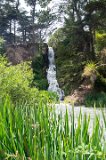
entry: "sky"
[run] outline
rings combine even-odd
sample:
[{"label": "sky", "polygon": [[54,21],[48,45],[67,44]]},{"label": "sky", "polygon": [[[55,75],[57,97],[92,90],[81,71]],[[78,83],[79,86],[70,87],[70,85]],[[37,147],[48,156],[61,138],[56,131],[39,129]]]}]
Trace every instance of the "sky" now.
[{"label": "sky", "polygon": [[26,5],[25,4],[24,0],[22,0],[20,1],[22,6]]},{"label": "sky", "polygon": [[21,8],[27,9],[25,10],[29,12],[30,11],[30,7],[28,7],[24,0],[22,0],[20,1],[21,5]]},{"label": "sky", "polygon": [[[51,0],[50,4],[48,5],[51,9],[52,12],[56,12],[58,9],[59,3],[63,0]],[[21,5],[21,9],[22,8],[26,9],[26,11],[30,12],[30,6],[27,6],[26,2],[25,4],[25,0],[20,0]]]},{"label": "sky", "polygon": [[[21,8],[26,8],[27,11],[31,10],[30,9],[30,7],[28,7],[24,0],[22,0],[20,1],[21,5]],[[51,8],[55,7],[53,6],[56,5],[57,6],[60,0],[59,1],[55,0],[52,0],[49,6]]]}]

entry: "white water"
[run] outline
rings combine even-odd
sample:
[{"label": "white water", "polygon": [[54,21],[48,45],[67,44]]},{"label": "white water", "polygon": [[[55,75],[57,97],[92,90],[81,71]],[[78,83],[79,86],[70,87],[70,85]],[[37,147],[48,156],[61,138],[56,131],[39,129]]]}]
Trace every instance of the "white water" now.
[{"label": "white water", "polygon": [[56,92],[59,97],[59,98],[61,101],[64,97],[64,91],[60,89],[58,82],[56,78],[56,69],[55,60],[55,56],[53,55],[55,55],[54,51],[52,47],[49,47],[48,53],[49,67],[47,72],[47,76],[48,84],[49,84],[48,91]]}]

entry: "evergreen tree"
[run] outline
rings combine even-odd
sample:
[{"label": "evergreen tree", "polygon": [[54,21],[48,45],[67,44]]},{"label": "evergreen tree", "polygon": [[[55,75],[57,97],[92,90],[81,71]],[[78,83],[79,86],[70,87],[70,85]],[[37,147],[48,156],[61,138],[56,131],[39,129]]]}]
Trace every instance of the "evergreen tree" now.
[{"label": "evergreen tree", "polygon": [[0,21],[1,21],[0,26],[0,31],[1,29],[0,33],[2,37],[3,35],[6,41],[7,39],[7,42],[11,43],[14,42],[15,44],[16,38],[16,26],[18,18],[19,10],[19,0],[11,0],[5,1],[5,0],[1,2],[1,6],[0,10],[1,14]]},{"label": "evergreen tree", "polygon": [[[47,20],[49,16],[49,14],[51,18],[51,15],[48,13],[50,13],[48,9],[48,4],[49,4],[51,0],[39,0],[41,1],[37,0],[25,0],[27,3],[31,8],[31,23],[30,28],[32,31],[32,42],[34,43],[36,40],[36,30],[38,34],[38,31],[40,35],[39,35],[41,38],[41,32],[42,28],[48,27],[47,26]],[[45,24],[46,23],[46,26]]]},{"label": "evergreen tree", "polygon": [[102,28],[102,31],[106,26],[106,11],[105,13],[106,7],[106,1],[104,0],[94,1],[96,0],[65,0],[63,4],[60,7],[60,9],[64,12],[65,16],[65,18],[64,33],[66,34],[66,38],[64,42],[67,47],[69,47],[72,52],[81,52],[86,53],[87,57],[93,60],[95,59],[95,47],[94,49],[95,41],[95,31],[101,28]]},{"label": "evergreen tree", "polygon": [[29,38],[29,32],[30,20],[30,16],[27,16],[27,12],[25,11],[21,11],[23,12],[20,12],[18,20],[19,24],[18,31],[21,32],[21,39],[20,42],[21,40],[24,44]]}]

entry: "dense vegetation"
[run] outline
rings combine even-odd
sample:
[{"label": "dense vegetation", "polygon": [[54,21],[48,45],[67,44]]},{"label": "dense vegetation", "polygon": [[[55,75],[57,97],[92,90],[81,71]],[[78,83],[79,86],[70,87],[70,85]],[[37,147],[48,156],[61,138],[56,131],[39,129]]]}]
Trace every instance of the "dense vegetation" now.
[{"label": "dense vegetation", "polygon": [[44,37],[44,32],[52,22],[50,21],[54,19],[54,15],[51,12],[49,6],[49,4],[51,0],[37,1],[39,0],[25,0],[26,5],[28,5],[30,9],[30,12],[28,13],[25,8],[21,8],[23,7],[20,0],[1,0],[0,3],[0,36],[3,36],[6,41],[6,43],[10,44],[17,43],[24,43],[29,42],[33,43],[37,42],[42,42],[42,41]]},{"label": "dense vegetation", "polygon": [[33,85],[33,72],[31,68],[31,64],[30,62],[26,62],[13,66],[9,63],[8,63],[6,58],[1,56],[0,59],[0,101],[5,101],[5,98],[8,97],[9,97],[10,101],[14,104],[19,104],[26,103],[26,102],[30,105],[32,105],[34,103],[38,103],[40,99],[49,100],[49,101],[58,99],[57,98],[57,96],[55,94],[47,92],[48,91],[40,91],[34,86]]},{"label": "dense vegetation", "polygon": [[[57,70],[58,80],[61,86],[64,90],[66,95],[68,95],[73,92],[76,88],[82,84],[85,79],[89,80],[92,85],[92,81],[93,83],[93,91],[95,90],[99,92],[105,92],[106,90],[106,35],[106,1],[104,0],[93,1],[93,0],[88,1],[84,0],[66,0],[61,4],[60,8],[61,14],[64,14],[65,16],[64,22],[64,26],[56,31],[51,37],[49,41],[49,45],[53,46],[55,50],[56,54]],[[86,73],[84,69],[84,67],[86,69]]]},{"label": "dense vegetation", "polygon": [[[22,0],[1,0],[0,3],[0,77],[0,160],[78,160],[106,160],[106,120],[104,110],[101,110],[103,127],[101,124],[101,120],[98,115],[94,114],[94,121],[90,116],[83,115],[81,110],[77,122],[75,116],[74,107],[70,106],[72,109],[71,115],[68,113],[67,106],[65,114],[56,110],[56,103],[59,101],[56,93],[46,91],[48,87],[46,76],[46,71],[48,67],[48,63],[47,54],[43,54],[43,47],[46,29],[51,25],[53,21],[64,17],[64,23],[63,27],[57,30],[50,38],[49,43],[54,49],[56,53],[57,76],[58,80],[66,95],[70,94],[72,92],[83,83],[91,86],[92,92],[86,95],[85,100],[86,106],[102,107],[106,107],[106,29],[106,0],[66,0],[60,1],[58,13],[57,13],[50,8],[50,4],[51,0],[25,0],[26,4],[30,7],[30,13],[26,13],[25,9],[21,9],[20,2]],[[33,54],[32,61],[22,61],[13,65],[6,56],[5,51],[10,46],[10,50],[15,50],[19,45],[28,47],[28,43],[34,46],[36,43],[39,47],[37,55],[36,52],[36,47],[32,49]],[[89,126],[92,122],[93,127]]]},{"label": "dense vegetation", "polygon": [[[55,104],[52,104],[57,102],[57,97],[55,94],[44,91],[40,91],[36,88],[32,86],[33,78],[33,74],[30,62],[26,62],[13,66],[9,63],[5,57],[1,56],[0,59],[0,121],[0,160],[14,160],[29,159],[33,160],[38,159],[52,160],[65,159],[69,160],[71,156],[72,160],[84,160],[88,159],[91,160],[95,159],[100,160],[106,160],[106,152],[105,147],[106,147],[104,134],[105,134],[104,130],[101,128],[100,124],[99,117],[95,115],[95,118],[92,133],[89,133],[90,117],[82,116],[81,111],[77,122],[78,122],[76,127],[75,123],[74,112],[74,107],[71,115],[68,115],[68,112],[66,111],[65,115],[57,114],[55,110]],[[106,125],[106,121],[104,113],[102,113],[104,121],[104,125]]]},{"label": "dense vegetation", "polygon": [[[0,19],[0,36],[2,36],[5,41],[5,44],[27,43],[31,43],[35,44],[35,42],[42,44],[46,36],[46,31],[55,21],[59,20],[64,21],[63,27],[58,29],[50,38],[49,43],[55,49],[56,53],[57,75],[60,86],[65,91],[65,95],[68,95],[74,91],[78,87],[82,84],[84,78],[92,79],[88,75],[84,77],[82,76],[83,74],[84,68],[87,64],[89,62],[102,66],[103,67],[97,68],[98,75],[95,80],[94,85],[94,89],[106,92],[105,91],[106,85],[106,74],[105,72],[106,66],[102,64],[106,64],[106,48],[105,50],[106,42],[106,12],[105,14],[106,6],[106,0],[100,0],[96,1],[92,0],[70,0],[60,1],[59,5],[58,10],[52,10],[50,7],[51,0],[44,1],[30,0],[25,0],[25,2],[30,8],[30,13],[27,13],[24,8],[22,10],[20,0],[11,0],[7,1],[3,0],[0,3],[1,8],[0,9],[1,16]],[[32,66],[35,66],[34,71],[36,75],[35,78],[36,79],[35,83],[39,89],[47,89],[48,84],[45,77],[46,69],[43,69],[43,65],[41,63],[43,64],[42,55],[35,60],[35,64]]]},{"label": "dense vegetation", "polygon": [[[90,116],[86,117],[86,115],[83,117],[80,111],[79,117],[77,121],[77,125],[75,125],[74,112],[74,107],[71,116],[69,116],[67,110],[65,115],[60,114],[56,114],[55,110],[45,102],[40,99],[39,103],[36,106],[36,103],[30,106],[27,102],[23,105],[19,105],[13,106],[8,98],[7,98],[4,104],[0,103],[0,159],[17,160],[35,160],[35,159],[39,160],[43,159],[44,160],[70,160],[70,158],[73,160],[95,160],[93,159],[100,160],[106,160],[106,146],[104,134],[104,129],[100,126],[100,122],[99,117],[95,115],[95,119],[93,125],[93,130],[91,134],[89,132]],[[103,113],[104,122],[106,126],[106,122],[105,115]]]},{"label": "dense vegetation", "polygon": [[[47,89],[48,85],[46,77],[46,74],[47,64],[45,64],[45,61],[43,57],[42,46],[43,42],[44,44],[44,40],[45,30],[51,25],[53,21],[55,16],[54,15],[50,9],[49,4],[52,0],[37,1],[39,0],[25,0],[24,3],[28,6],[30,11],[28,12],[27,13],[26,8],[23,8],[21,0],[11,0],[5,1],[7,0],[4,0],[0,1],[0,50],[0,54],[8,53],[9,60],[12,61],[12,64],[16,64],[21,62],[26,60],[24,57],[21,61],[21,55],[22,55],[28,59],[29,58],[30,60],[30,56],[35,55],[31,57],[33,60],[32,65],[34,76],[33,83],[37,88],[42,90]],[[32,47],[27,48],[26,45],[30,45]],[[17,49],[19,45],[20,49]],[[38,53],[37,51],[38,48]],[[26,53],[29,52],[31,53]],[[19,62],[18,61],[19,58]]]},{"label": "dense vegetation", "polygon": [[33,59],[32,64],[33,71],[34,75],[33,84],[34,85],[41,90],[47,90],[48,86],[47,77],[48,61],[49,60],[45,60],[47,59],[47,54],[43,54],[42,52],[40,53]]}]

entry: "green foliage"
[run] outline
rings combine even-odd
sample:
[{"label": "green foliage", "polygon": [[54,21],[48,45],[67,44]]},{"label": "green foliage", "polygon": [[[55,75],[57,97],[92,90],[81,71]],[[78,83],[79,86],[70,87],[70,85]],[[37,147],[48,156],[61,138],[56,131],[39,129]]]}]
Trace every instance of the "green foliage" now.
[{"label": "green foliage", "polygon": [[0,37],[0,54],[3,54],[4,52],[4,39]]},{"label": "green foliage", "polygon": [[34,84],[39,90],[47,90],[48,87],[48,83],[46,78],[44,76],[43,78],[41,74],[41,76],[37,75],[35,75]]},{"label": "green foliage", "polygon": [[106,75],[105,71],[106,65],[104,64],[96,64],[96,63],[92,61],[93,62],[89,62],[85,65],[84,70],[82,76],[83,77],[84,77],[90,80],[89,82],[93,85],[94,88],[100,91],[106,91],[105,87],[106,89]]},{"label": "green foliage", "polygon": [[97,70],[96,68],[96,64],[93,62],[88,62],[85,67],[84,69],[83,76],[89,77],[93,75],[91,74],[96,74]]},{"label": "green foliage", "polygon": [[42,55],[43,54],[40,54],[36,57],[35,58],[32,63],[33,72],[34,74],[34,78],[33,82],[36,87],[41,90],[46,90],[48,88],[48,84],[46,76],[47,72],[46,74],[47,65],[46,67],[47,64],[45,64],[44,59]]},{"label": "green foliage", "polygon": [[102,91],[106,92],[106,73],[104,76],[104,74],[100,72],[101,74],[98,75],[96,80],[95,83],[95,84],[94,88],[98,90],[98,91]]},{"label": "green foliage", "polygon": [[69,47],[65,47],[65,46],[61,44],[59,45],[58,46],[57,50],[55,50],[56,56],[57,75],[58,81],[60,85],[61,88],[65,91],[65,95],[69,95],[72,91],[78,87],[81,81],[81,76],[83,69],[84,64],[83,62],[85,57],[81,54],[83,53],[74,53],[74,52],[72,53],[71,49]]},{"label": "green foliage", "polygon": [[[70,0],[66,0],[59,9],[63,9],[63,12],[66,14],[63,28],[58,29],[51,37],[48,44],[55,48],[56,55],[57,75],[60,86],[65,90],[65,94],[68,94],[80,85],[81,81],[81,76],[83,71],[83,67],[86,65],[84,72],[84,73],[86,77],[90,76],[91,83],[94,83],[98,75],[98,72],[95,64],[94,64],[96,61],[96,54],[94,49],[95,43],[95,35],[94,37],[95,29],[98,29],[103,30],[98,27],[100,27],[99,22],[100,22],[104,19],[102,15],[103,15],[104,9],[104,3],[102,4],[103,10],[99,7],[101,6],[95,7],[97,3],[93,1],[94,3],[85,1],[87,0],[76,0],[78,1]],[[87,65],[88,61],[95,61],[91,64]],[[101,17],[100,19],[99,14],[99,12]],[[98,44],[97,45],[99,48]]]},{"label": "green foliage", "polygon": [[37,90],[33,88],[33,90],[32,88],[30,92],[30,86],[32,82],[33,77],[33,73],[32,72],[29,64],[25,63],[19,64],[15,66],[11,66],[4,57],[0,57],[0,96],[1,98],[5,98],[6,95],[10,96],[10,97],[13,102],[22,101],[20,100],[25,101],[27,100],[25,99],[29,99],[30,100],[31,96],[30,98],[31,94],[38,92],[37,91]]},{"label": "green foliage", "polygon": [[[14,160],[12,159],[18,160],[25,159],[25,160],[29,159],[33,160],[37,159],[38,160],[70,160],[70,158],[73,160],[88,160],[86,159],[92,160],[96,159],[97,160],[106,160],[106,145],[104,135],[105,134],[103,129],[100,125],[100,120],[95,114],[95,119],[93,123],[93,130],[90,136],[89,130],[90,116],[87,117],[85,114],[83,117],[81,111],[77,120],[77,124],[76,126],[74,115],[75,115],[74,111],[74,107],[72,108],[72,112],[71,116],[68,115],[68,111],[66,111],[65,115],[60,114],[56,114],[54,107],[48,106],[45,102],[39,101],[39,104],[34,104],[30,106],[26,104],[18,106],[12,106],[9,100],[10,99],[6,99],[5,104],[0,103],[0,159]],[[106,126],[106,119],[103,113],[103,119]]]},{"label": "green foliage", "polygon": [[93,62],[88,62],[85,67],[83,72],[82,76],[90,79],[91,84],[94,85],[96,78],[97,80],[98,73],[96,64]]},{"label": "green foliage", "polygon": [[[39,41],[39,42],[43,41],[43,35],[42,30],[46,28],[51,25],[51,23],[54,19],[55,16],[51,13],[51,10],[47,7],[51,0],[24,0],[24,2],[26,2],[30,9],[29,14],[28,16],[26,9],[19,7],[22,5],[20,1],[18,0],[11,0],[5,1],[7,0],[1,0],[0,3],[0,36],[4,36],[3,37],[9,45],[10,44],[18,42],[22,42],[26,43],[26,41],[34,42],[34,43]],[[43,9],[38,9],[40,7]],[[17,24],[19,25],[16,25]]]},{"label": "green foliage", "polygon": [[[65,94],[65,95],[69,95],[72,91],[78,87],[81,80],[82,66],[83,66],[82,63],[79,63],[79,65],[76,61],[75,59],[71,60],[70,59],[68,60],[64,58],[64,60],[60,58],[59,57],[56,61],[57,67],[57,75],[58,81],[62,89],[64,90]],[[77,56],[74,57],[78,58]],[[76,66],[76,62],[77,64]]]},{"label": "green foliage", "polygon": [[106,7],[106,2],[105,0],[101,0],[95,1],[97,0],[91,0],[93,1],[89,1],[85,7],[85,9],[88,13],[88,15],[86,17],[88,22],[91,23],[93,30],[97,29],[98,31],[98,29],[102,30],[104,29],[105,31],[106,19],[106,11],[105,13]]},{"label": "green foliage", "polygon": [[106,93],[104,92],[93,92],[89,94],[85,97],[85,106],[87,107],[91,107],[95,105],[95,107],[106,107]]},{"label": "green foliage", "polygon": [[51,103],[54,102],[52,103],[57,103],[57,102],[59,99],[58,95],[54,92],[53,92],[42,90],[41,92],[40,90],[39,96],[39,100],[43,100],[42,101]]},{"label": "green foliage", "polygon": [[106,47],[106,33],[96,33],[96,49],[97,51],[101,51],[102,49]]},{"label": "green foliage", "polygon": [[[65,91],[65,95],[69,94],[75,89],[82,83],[81,78],[82,78],[82,73],[84,77],[89,78],[94,87],[96,79],[97,80],[99,75],[101,75],[98,70],[98,66],[95,63],[101,64],[100,59],[97,59],[97,53],[95,53],[95,49],[96,47],[96,52],[102,50],[106,45],[105,41],[106,41],[105,29],[106,23],[106,18],[105,13],[106,7],[105,3],[106,3],[104,0],[93,1],[79,0],[67,0],[61,4],[60,8],[59,8],[62,13],[66,15],[65,18],[64,23],[65,21],[61,34],[61,29],[59,29],[52,35],[50,40],[49,42],[55,49],[56,47],[57,67],[57,74],[58,80],[60,84]],[[104,84],[105,76],[101,76],[103,77],[100,84]],[[88,61],[93,61],[91,62],[88,65]],[[105,57],[102,58],[102,54],[101,56],[102,60]],[[95,38],[95,34],[96,32],[96,36]],[[84,67],[84,72],[83,70]]]},{"label": "green foliage", "polygon": [[56,100],[56,95],[54,95],[54,94],[42,91],[40,91],[36,88],[34,87],[30,87],[32,86],[33,78],[33,74],[32,70],[30,66],[31,64],[30,62],[26,62],[19,64],[15,66],[10,65],[7,61],[6,58],[1,56],[0,59],[0,99],[5,100],[5,97],[8,96],[12,102],[16,104],[17,103],[24,103],[26,102],[30,104],[34,103],[38,103],[40,99],[47,101],[45,102],[50,101]]},{"label": "green foliage", "polygon": [[50,38],[48,43],[49,45],[50,46],[54,48],[57,48],[60,43],[63,42],[64,38],[65,40],[65,34],[64,36],[63,30],[64,29],[60,28],[56,31],[55,32]]}]

